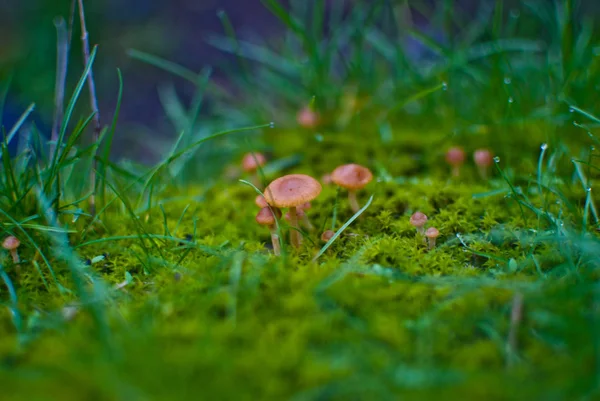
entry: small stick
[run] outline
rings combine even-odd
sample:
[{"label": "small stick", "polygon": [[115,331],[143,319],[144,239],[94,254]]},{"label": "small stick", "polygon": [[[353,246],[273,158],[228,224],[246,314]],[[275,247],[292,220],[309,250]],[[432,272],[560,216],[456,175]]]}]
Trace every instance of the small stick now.
[{"label": "small stick", "polygon": [[522,319],[523,311],[523,295],[520,293],[516,293],[513,298],[512,302],[510,327],[507,340],[507,346],[508,362],[509,366],[514,363],[513,357],[516,353],[517,348],[518,344],[518,340],[517,336],[520,323]]},{"label": "small stick", "polygon": [[[91,67],[87,79],[90,96],[90,104],[92,111],[94,114],[93,121],[94,125],[93,138],[93,142],[97,145],[101,129],[99,111],[97,101],[92,69]],[[84,65],[87,65],[89,61],[89,47],[88,34],[85,22],[85,16],[83,4],[83,0],[78,0],[78,4],[81,30],[81,37],[84,60]],[[97,161],[94,157],[90,178],[92,189],[92,194],[90,197],[90,213],[95,216],[96,210],[96,177]]]}]

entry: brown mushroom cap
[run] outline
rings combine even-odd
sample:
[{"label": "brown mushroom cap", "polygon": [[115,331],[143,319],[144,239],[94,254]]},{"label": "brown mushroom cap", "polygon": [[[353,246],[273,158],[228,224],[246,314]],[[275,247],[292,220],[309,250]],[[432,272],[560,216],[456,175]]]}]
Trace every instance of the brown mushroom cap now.
[{"label": "brown mushroom cap", "polygon": [[429,238],[437,238],[439,235],[439,230],[433,227],[430,228],[426,230],[428,231],[425,232],[425,236]]},{"label": "brown mushroom cap", "polygon": [[264,191],[265,198],[270,205],[280,208],[295,207],[300,206],[316,198],[320,193],[322,188],[318,181],[309,176],[301,174],[291,174],[279,178],[270,183]]},{"label": "brown mushroom cap", "polygon": [[249,153],[245,154],[242,161],[242,165],[243,169],[247,172],[253,172],[259,167],[257,166],[262,166],[266,163],[266,159],[264,155],[260,153],[256,152],[254,153]]},{"label": "brown mushroom cap", "polygon": [[327,230],[323,232],[321,236],[321,239],[323,242],[327,242],[334,236],[335,232],[331,230]]},{"label": "brown mushroom cap", "polygon": [[424,226],[429,218],[426,215],[421,212],[415,212],[410,218],[410,224],[414,226],[419,228]]},{"label": "brown mushroom cap", "polygon": [[342,187],[352,190],[356,190],[361,189],[365,186],[372,180],[373,176],[370,170],[363,166],[356,164],[348,164],[337,167],[331,174],[331,180],[336,184]]},{"label": "brown mushroom cap", "polygon": [[[256,222],[261,225],[265,225],[269,226],[274,225],[276,220],[275,214],[279,219],[281,216],[281,212],[277,209],[272,210],[268,207],[263,207],[256,216]],[[275,213],[274,216],[273,212]]]},{"label": "brown mushroom cap", "polygon": [[255,199],[255,204],[259,207],[261,208],[268,207],[268,204],[265,198],[261,195],[257,195],[257,196]]},{"label": "brown mushroom cap", "polygon": [[7,236],[3,242],[3,247],[8,250],[13,250],[19,247],[20,246],[20,242],[16,237],[12,236]]}]

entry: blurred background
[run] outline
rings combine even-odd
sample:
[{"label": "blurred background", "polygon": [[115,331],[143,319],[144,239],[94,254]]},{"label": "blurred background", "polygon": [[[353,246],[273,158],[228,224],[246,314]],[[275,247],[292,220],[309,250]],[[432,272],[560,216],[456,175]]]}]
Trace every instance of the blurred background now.
[{"label": "blurred background", "polygon": [[[166,120],[159,94],[160,85],[172,84],[184,103],[189,103],[193,95],[193,87],[189,83],[166,72],[132,58],[127,53],[127,49],[137,49],[178,63],[197,73],[208,65],[214,68],[211,80],[225,87],[232,85],[229,79],[230,66],[235,64],[235,57],[210,45],[206,39],[214,34],[224,35],[224,28],[218,13],[224,10],[240,39],[258,43],[277,39],[284,27],[259,0],[128,0],[85,1],[87,22],[91,45],[97,44],[99,49],[94,68],[102,124],[109,124],[115,108],[118,86],[116,68],[122,69],[125,86],[118,131],[115,140],[115,153],[119,156],[151,162],[158,151],[149,147],[152,141],[141,141],[139,137],[172,138],[176,133]],[[0,4],[0,82],[8,92],[3,124],[8,127],[30,102],[36,102],[36,123],[48,131],[52,118],[56,60],[56,18],[69,19],[71,0],[3,0]],[[67,97],[83,68],[79,25],[76,19],[69,59]],[[444,0],[409,1],[413,24],[419,29],[427,31],[429,24],[427,10],[434,10]],[[493,5],[494,1],[454,0],[452,6],[461,10],[460,15],[474,16],[484,2]],[[600,0],[582,1],[579,12],[583,15],[598,15]],[[408,45],[414,57],[424,57],[426,52],[415,42]],[[353,5],[352,1],[326,0],[329,8],[337,2],[350,9]],[[504,1],[506,13],[510,13],[514,1]],[[203,109],[205,114],[210,111],[210,99]],[[444,41],[438,32],[429,32],[432,36]],[[544,3],[552,0],[538,0]]]}]

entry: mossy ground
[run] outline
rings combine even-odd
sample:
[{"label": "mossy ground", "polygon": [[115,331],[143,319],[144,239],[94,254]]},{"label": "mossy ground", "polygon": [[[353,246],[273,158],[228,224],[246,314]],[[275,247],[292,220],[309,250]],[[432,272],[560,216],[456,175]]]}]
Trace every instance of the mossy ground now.
[{"label": "mossy ground", "polygon": [[[489,181],[479,179],[473,166],[467,165],[460,179],[449,179],[443,160],[443,135],[402,134],[390,144],[341,136],[314,139],[311,132],[291,132],[284,146],[273,141],[271,158],[276,160],[298,152],[305,157],[297,164],[277,173],[304,172],[318,177],[342,162],[360,162],[372,168],[378,178],[359,196],[363,203],[373,194],[373,202],[360,218],[351,224],[315,263],[312,259],[320,247],[321,229],[331,227],[333,211],[337,209],[336,229],[352,216],[343,192],[326,186],[308,214],[318,231],[308,234],[300,251],[289,249],[284,257],[274,257],[268,248],[269,232],[255,223],[254,189],[237,181],[222,180],[209,187],[172,188],[134,220],[125,209],[109,208],[83,239],[83,221],[69,222],[70,240],[81,257],[92,260],[90,268],[110,286],[107,299],[92,299],[72,317],[63,318],[64,306],[79,301],[53,284],[46,287],[30,261],[42,262],[33,249],[23,249],[21,271],[9,270],[18,290],[26,335],[17,334],[9,308],[2,309],[0,384],[4,400],[87,399],[165,400],[184,399],[430,399],[575,399],[598,390],[598,293],[592,281],[597,251],[577,253],[578,261],[565,260],[572,238],[553,231],[544,219],[527,209],[524,214],[497,172]],[[562,219],[567,228],[577,226],[586,192],[575,184],[562,186],[568,200],[578,206],[569,214],[557,196],[538,193],[535,184],[525,190],[531,200]],[[442,233],[434,250],[428,251],[409,223],[409,216],[420,209]],[[541,128],[529,136],[512,168],[534,173]],[[516,350],[507,346],[514,294],[524,296],[524,316],[517,326]],[[100,301],[106,314],[106,327],[89,310]],[[68,269],[57,267],[57,280],[70,289]],[[593,240],[584,234],[577,241]]]}]

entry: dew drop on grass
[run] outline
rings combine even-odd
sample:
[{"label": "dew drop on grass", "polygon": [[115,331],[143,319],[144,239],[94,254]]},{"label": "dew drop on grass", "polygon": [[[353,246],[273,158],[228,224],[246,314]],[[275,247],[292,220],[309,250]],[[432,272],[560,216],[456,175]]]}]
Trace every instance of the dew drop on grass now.
[{"label": "dew drop on grass", "polygon": [[270,122],[269,125],[270,128],[275,128],[275,123],[274,122]]},{"label": "dew drop on grass", "polygon": [[496,156],[497,157],[493,157],[495,158],[493,159],[495,163],[499,163],[500,161],[500,157]]},{"label": "dew drop on grass", "polygon": [[540,146],[541,150],[546,150],[548,147],[549,146],[545,143],[544,143]]},{"label": "dew drop on grass", "polygon": [[586,192],[588,192],[588,193],[592,191],[592,189],[593,188],[590,187],[586,188]]},{"label": "dew drop on grass", "polygon": [[442,82],[442,90],[446,91],[448,88],[448,84],[446,82]]},{"label": "dew drop on grass", "polygon": [[504,77],[504,84],[508,85],[512,83],[512,81],[510,77]]},{"label": "dew drop on grass", "polygon": [[570,113],[573,113],[574,112],[574,108],[570,107],[569,110]]},{"label": "dew drop on grass", "polygon": [[515,100],[511,97],[508,98],[508,103],[513,103],[514,101]]}]

